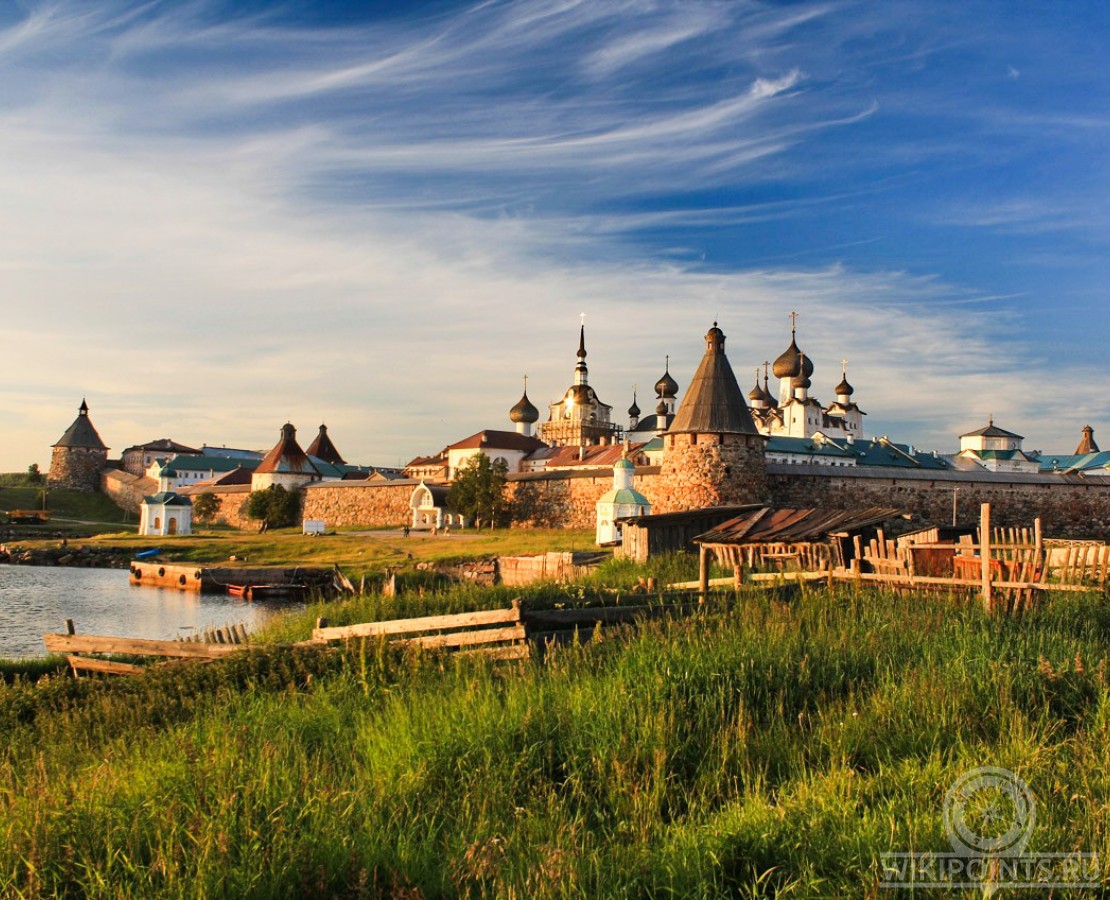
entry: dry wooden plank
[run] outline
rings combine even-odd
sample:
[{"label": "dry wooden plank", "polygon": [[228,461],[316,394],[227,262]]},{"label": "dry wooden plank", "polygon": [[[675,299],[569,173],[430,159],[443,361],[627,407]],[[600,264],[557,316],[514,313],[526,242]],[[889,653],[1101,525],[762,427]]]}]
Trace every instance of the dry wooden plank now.
[{"label": "dry wooden plank", "polygon": [[780,582],[787,583],[805,581],[818,581],[828,579],[829,571],[821,571],[803,572],[762,573],[753,573],[747,576],[748,580],[755,583],[772,582]]},{"label": "dry wooden plank", "polygon": [[516,622],[520,620],[519,605],[510,608],[441,616],[391,620],[313,629],[313,639],[317,641],[330,641],[356,637],[374,637],[404,634]]},{"label": "dry wooden plank", "polygon": [[[1087,586],[1036,582],[1029,583],[1008,581],[996,581],[991,583],[993,588],[999,589],[1018,588],[1029,588],[1045,591],[1086,592],[1090,590]],[[845,581],[862,580],[884,583],[900,586],[911,586],[907,576],[870,573],[845,573],[841,570],[835,573],[836,579]],[[915,576],[914,583],[918,585],[943,585],[972,588],[981,588],[981,581],[977,579],[965,579],[936,576]]]},{"label": "dry wooden plank", "polygon": [[86,635],[43,634],[46,651],[60,653],[83,653],[116,654],[148,656],[212,658],[242,652],[246,649],[239,646],[202,643],[194,644],[184,642]]},{"label": "dry wooden plank", "polygon": [[523,625],[516,625],[511,627],[423,636],[401,639],[396,643],[422,646],[426,648],[444,648],[463,647],[478,644],[525,640],[526,633]]},{"label": "dry wooden plank", "polygon": [[85,671],[98,672],[106,674],[123,674],[127,675],[134,674],[144,671],[144,667],[136,665],[74,655],[67,655],[67,660],[71,668],[75,673],[80,670]]}]

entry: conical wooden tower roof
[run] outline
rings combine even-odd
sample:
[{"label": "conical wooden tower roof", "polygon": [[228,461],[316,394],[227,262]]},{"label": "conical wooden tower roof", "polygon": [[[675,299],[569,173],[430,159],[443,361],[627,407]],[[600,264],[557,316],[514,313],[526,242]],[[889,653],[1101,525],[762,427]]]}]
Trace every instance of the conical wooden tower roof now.
[{"label": "conical wooden tower roof", "polygon": [[83,398],[78,416],[53,447],[107,450],[107,446],[103,442],[88,416],[89,407]]},{"label": "conical wooden tower roof", "polygon": [[263,459],[254,471],[255,474],[267,474],[271,473],[288,474],[319,475],[318,470],[308,458],[296,440],[296,430],[292,424],[287,423],[282,428],[281,437],[278,443]]},{"label": "conical wooden tower roof", "polygon": [[720,433],[759,434],[732,369],[724,352],[725,336],[715,323],[706,335],[707,349],[667,433]]},{"label": "conical wooden tower roof", "polygon": [[345,463],[328,434],[326,425],[321,424],[318,435],[306,450],[306,454],[333,465],[341,465]]}]

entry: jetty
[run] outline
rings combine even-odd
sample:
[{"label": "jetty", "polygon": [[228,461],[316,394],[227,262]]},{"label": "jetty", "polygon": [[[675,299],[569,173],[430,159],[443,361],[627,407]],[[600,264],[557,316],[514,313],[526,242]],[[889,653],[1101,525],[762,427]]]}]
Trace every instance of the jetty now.
[{"label": "jetty", "polygon": [[176,563],[154,559],[132,559],[130,566],[129,582],[134,585],[171,588],[198,593],[234,594],[250,597],[257,593],[261,597],[263,587],[275,595],[281,587],[288,594],[332,590],[340,573],[332,568],[224,566],[216,567],[199,565],[195,563]]}]

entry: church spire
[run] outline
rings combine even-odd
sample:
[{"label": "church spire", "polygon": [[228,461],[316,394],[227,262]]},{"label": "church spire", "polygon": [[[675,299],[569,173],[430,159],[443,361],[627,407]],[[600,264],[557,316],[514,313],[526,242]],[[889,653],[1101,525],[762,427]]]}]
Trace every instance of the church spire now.
[{"label": "church spire", "polygon": [[579,384],[584,385],[588,383],[588,373],[586,361],[587,353],[585,347],[584,325],[585,313],[580,315],[582,322],[580,328],[580,340],[577,352],[577,363],[575,369],[575,385]]}]

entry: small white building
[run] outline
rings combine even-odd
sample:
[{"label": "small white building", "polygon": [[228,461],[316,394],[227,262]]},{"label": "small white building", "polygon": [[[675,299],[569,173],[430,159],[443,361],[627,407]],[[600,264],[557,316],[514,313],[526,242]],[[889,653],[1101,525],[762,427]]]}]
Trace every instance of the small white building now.
[{"label": "small white building", "polygon": [[621,543],[622,538],[621,529],[618,520],[627,518],[644,516],[651,514],[651,503],[644,495],[633,488],[635,466],[629,459],[623,458],[615,463],[613,469],[614,487],[596,502],[597,517],[596,542],[603,546]]},{"label": "small white building", "polygon": [[144,497],[140,509],[140,520],[138,534],[148,536],[191,535],[192,503],[188,498],[172,492],[163,491],[152,496]]},{"label": "small white building", "polygon": [[532,436],[515,432],[508,432],[488,429],[470,436],[446,448],[448,478],[454,479],[463,465],[474,456],[485,455],[494,463],[501,459],[506,464],[507,472],[514,473],[521,471],[523,460],[536,451],[547,447],[543,442]]},{"label": "small white building", "polygon": [[1041,470],[1041,460],[1036,456],[1025,452],[1022,448],[1023,437],[994,425],[993,418],[990,416],[988,426],[960,436],[961,448],[958,457],[972,460],[991,472],[1034,473]]},{"label": "small white building", "polygon": [[411,525],[412,529],[438,529],[446,526],[466,527],[466,518],[461,514],[449,511],[447,504],[449,492],[449,488],[441,484],[428,484],[422,481],[414,490],[410,498],[410,507],[412,516]]}]

